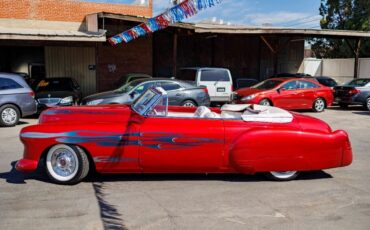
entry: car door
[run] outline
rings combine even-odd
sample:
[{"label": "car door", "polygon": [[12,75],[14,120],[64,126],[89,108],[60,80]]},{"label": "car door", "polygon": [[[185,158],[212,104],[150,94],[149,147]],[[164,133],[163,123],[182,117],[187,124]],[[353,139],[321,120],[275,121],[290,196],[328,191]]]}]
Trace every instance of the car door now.
[{"label": "car door", "polygon": [[139,151],[140,157],[140,165],[144,172],[209,172],[216,171],[221,167],[222,157],[224,153],[224,132],[223,121],[219,119],[185,118],[148,117],[141,123],[140,130],[140,147]]},{"label": "car door", "polygon": [[160,82],[160,85],[167,93],[169,101],[169,105],[181,105],[183,98],[185,95],[183,91],[182,93],[182,89],[183,89],[178,83],[170,81],[162,81],[164,82]]},{"label": "car door", "polygon": [[320,87],[317,85],[311,82],[304,80],[299,80],[298,82],[299,94],[300,98],[298,107],[299,109],[312,108],[312,106],[316,98],[316,92]]},{"label": "car door", "polygon": [[283,86],[279,89],[278,94],[274,100],[274,105],[277,107],[279,107],[287,109],[291,109],[296,107],[297,106],[297,102],[298,94],[297,89],[298,85],[297,84],[297,80],[291,80],[282,85]]}]

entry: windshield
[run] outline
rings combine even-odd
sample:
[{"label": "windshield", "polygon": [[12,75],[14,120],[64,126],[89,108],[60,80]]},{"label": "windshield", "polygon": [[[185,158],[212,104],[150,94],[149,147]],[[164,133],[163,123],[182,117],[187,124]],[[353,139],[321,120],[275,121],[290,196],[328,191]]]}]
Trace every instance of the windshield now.
[{"label": "windshield", "polygon": [[115,90],[115,92],[121,93],[125,93],[129,92],[141,83],[143,79],[139,80],[137,80],[130,82]]},{"label": "windshield", "polygon": [[280,80],[266,80],[253,86],[251,88],[261,89],[264,90],[272,89],[276,87],[277,86],[283,82]]},{"label": "windshield", "polygon": [[337,86],[337,84],[333,79],[325,78],[320,78],[316,79],[318,80],[320,84],[331,87]]},{"label": "windshield", "polygon": [[60,79],[45,79],[40,81],[36,87],[35,91],[37,92],[46,91],[71,91],[73,90],[71,80],[69,79],[62,78]]},{"label": "windshield", "polygon": [[133,110],[141,115],[145,116],[146,115],[153,117],[163,117],[167,115],[168,103],[168,98],[166,93],[162,88],[158,87],[159,88],[149,88],[143,95],[138,98],[132,106]]},{"label": "windshield", "polygon": [[370,79],[357,79],[350,81],[347,85],[351,86],[362,87],[367,85],[370,81]]}]

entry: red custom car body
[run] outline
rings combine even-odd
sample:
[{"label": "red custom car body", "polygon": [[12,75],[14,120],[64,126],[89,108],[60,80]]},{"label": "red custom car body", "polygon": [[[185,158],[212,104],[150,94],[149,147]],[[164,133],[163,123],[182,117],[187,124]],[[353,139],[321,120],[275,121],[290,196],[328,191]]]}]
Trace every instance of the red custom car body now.
[{"label": "red custom car body", "polygon": [[[303,115],[289,113],[291,121],[282,123],[267,121],[247,121],[237,118],[223,118],[221,108],[213,108],[211,112],[215,117],[194,116],[197,108],[173,107],[167,108],[166,103],[149,107],[147,114],[142,112],[139,98],[138,107],[122,105],[54,108],[41,113],[40,124],[26,127],[21,132],[20,137],[25,147],[23,159],[19,160],[16,166],[17,170],[27,172],[36,170],[39,163],[46,164],[48,173],[54,181],[61,183],[75,183],[83,179],[87,169],[95,168],[98,173],[239,173],[250,174],[275,171],[281,172],[318,170],[346,166],[352,163],[352,153],[349,140],[345,131],[334,131],[323,121]],[[164,115],[158,116],[160,108],[167,110]],[[63,174],[69,176],[72,171],[78,171],[71,177],[63,178]],[[160,101],[166,101],[162,94]]]},{"label": "red custom car body", "polygon": [[295,78],[272,78],[258,84],[250,88],[243,88],[236,91],[237,97],[237,103],[259,104],[270,105],[286,109],[290,109],[294,110],[299,109],[312,109],[318,112],[322,111],[333,103],[333,90],[330,88],[322,85],[315,81],[309,79]]}]

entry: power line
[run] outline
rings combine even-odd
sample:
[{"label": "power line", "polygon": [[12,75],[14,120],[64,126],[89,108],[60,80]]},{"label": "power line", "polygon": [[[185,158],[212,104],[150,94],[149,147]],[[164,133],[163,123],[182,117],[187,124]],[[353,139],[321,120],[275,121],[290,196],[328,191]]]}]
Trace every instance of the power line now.
[{"label": "power line", "polygon": [[[303,21],[314,17],[318,17],[320,15],[310,15],[312,16],[302,17],[304,18],[299,18],[292,20],[280,23],[275,24],[278,25],[283,25],[288,26],[290,25],[288,24],[294,23],[301,21]],[[286,25],[287,23],[288,25]]]}]

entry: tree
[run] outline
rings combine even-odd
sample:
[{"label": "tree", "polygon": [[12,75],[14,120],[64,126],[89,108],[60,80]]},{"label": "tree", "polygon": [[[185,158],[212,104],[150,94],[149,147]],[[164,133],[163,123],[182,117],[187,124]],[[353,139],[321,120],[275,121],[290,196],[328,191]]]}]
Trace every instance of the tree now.
[{"label": "tree", "polygon": [[[320,14],[322,17],[320,24],[322,29],[354,30],[361,31],[370,31],[370,0],[321,0],[321,4],[319,10]],[[355,56],[356,60],[360,57],[370,57],[370,40],[352,39],[314,39],[311,43],[312,45],[312,49],[318,58],[346,58]],[[355,77],[357,76],[357,72],[355,72]]]}]

